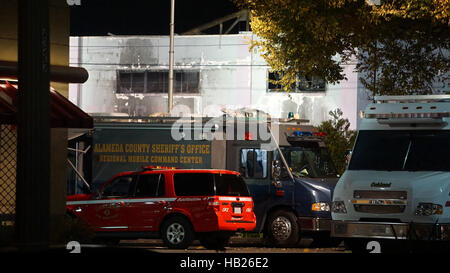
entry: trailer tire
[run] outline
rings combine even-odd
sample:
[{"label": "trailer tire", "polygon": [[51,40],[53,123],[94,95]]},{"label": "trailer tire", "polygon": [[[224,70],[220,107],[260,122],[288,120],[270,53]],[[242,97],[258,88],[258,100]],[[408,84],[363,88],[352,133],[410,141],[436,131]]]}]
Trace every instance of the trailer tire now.
[{"label": "trailer tire", "polygon": [[285,210],[279,210],[270,214],[266,226],[266,235],[267,241],[270,246],[285,247],[296,246],[300,239],[300,228],[297,222],[297,218],[295,214],[289,211]]}]

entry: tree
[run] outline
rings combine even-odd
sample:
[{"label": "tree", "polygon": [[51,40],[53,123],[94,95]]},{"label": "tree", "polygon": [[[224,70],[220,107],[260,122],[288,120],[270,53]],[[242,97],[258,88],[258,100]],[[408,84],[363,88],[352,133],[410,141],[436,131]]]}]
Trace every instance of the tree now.
[{"label": "tree", "polygon": [[359,62],[357,66],[358,71],[365,73],[365,77],[361,78],[363,85],[375,95],[426,94],[435,92],[432,82],[443,81],[450,68],[450,33],[449,22],[450,0],[403,0],[401,1],[385,1],[380,7],[374,7],[371,14],[374,22],[374,27],[361,37],[368,37],[365,42],[361,42],[357,45],[360,51],[358,55]]},{"label": "tree", "polygon": [[347,163],[346,160],[347,151],[352,149],[356,136],[356,132],[349,129],[350,124],[349,120],[342,117],[343,113],[340,109],[336,109],[336,110],[328,112],[332,119],[322,122],[317,128],[317,130],[326,134],[325,140],[324,141],[326,146],[334,163],[338,173],[341,174],[345,171]]},{"label": "tree", "polygon": [[258,47],[263,57],[275,72],[279,73],[280,79],[274,83],[283,85],[288,92],[301,75],[316,76],[323,78],[327,83],[335,83],[345,79],[341,65],[348,62],[356,56],[359,61],[356,69],[363,75],[362,83],[374,94],[433,93],[431,85],[432,81],[442,79],[449,72],[450,42],[449,14],[450,0],[383,0],[379,6],[368,5],[364,0],[234,0],[240,7],[250,9],[252,31],[261,38],[253,42],[252,47]]}]

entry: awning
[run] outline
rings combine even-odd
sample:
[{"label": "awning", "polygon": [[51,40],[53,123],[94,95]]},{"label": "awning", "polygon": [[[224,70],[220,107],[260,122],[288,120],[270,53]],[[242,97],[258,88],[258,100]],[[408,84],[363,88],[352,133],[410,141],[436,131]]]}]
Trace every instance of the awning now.
[{"label": "awning", "polygon": [[[50,105],[51,112],[50,116],[52,128],[93,128],[93,121],[92,117],[83,111],[67,99],[62,95],[52,88],[50,88],[50,96],[51,94]],[[0,83],[0,123],[5,124],[17,124],[18,102],[18,93],[19,91],[16,85],[10,84],[9,82]]]}]

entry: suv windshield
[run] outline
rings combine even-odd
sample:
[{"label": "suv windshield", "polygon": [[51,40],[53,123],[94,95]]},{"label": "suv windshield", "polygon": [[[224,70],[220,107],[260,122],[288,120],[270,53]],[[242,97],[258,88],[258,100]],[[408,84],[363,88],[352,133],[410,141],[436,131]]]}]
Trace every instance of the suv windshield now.
[{"label": "suv windshield", "polygon": [[[332,177],[337,177],[337,173],[332,162],[328,152],[326,148],[316,146],[310,147],[282,147],[283,154],[287,162],[291,169],[292,175],[299,177],[323,178]],[[277,154],[276,158],[280,157]]]},{"label": "suv windshield", "polygon": [[249,191],[245,182],[241,176],[230,174],[197,173],[176,173],[174,176],[174,180],[175,194],[178,196],[211,196],[215,195],[236,196],[250,196]]},{"label": "suv windshield", "polygon": [[450,171],[450,157],[447,155],[450,150],[450,131],[438,130],[427,130],[415,131],[411,130],[403,131],[388,131],[382,130],[378,131],[370,130],[359,132],[348,170],[372,170],[395,171]]}]

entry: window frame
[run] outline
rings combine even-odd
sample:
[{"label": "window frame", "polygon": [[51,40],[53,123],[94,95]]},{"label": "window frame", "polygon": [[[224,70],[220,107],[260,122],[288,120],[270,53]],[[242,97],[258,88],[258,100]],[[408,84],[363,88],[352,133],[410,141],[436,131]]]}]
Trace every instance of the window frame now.
[{"label": "window frame", "polygon": [[[141,174],[137,175],[137,179],[135,179],[135,183],[132,196],[136,198],[153,198],[162,197],[166,196],[166,181],[165,177],[163,173],[143,173],[145,174]],[[137,190],[142,176],[158,176],[157,186],[154,195],[152,196],[144,195],[146,196],[137,196]],[[160,189],[164,189],[163,190],[161,194]]]},{"label": "window frame", "polygon": [[[256,150],[258,150],[264,153],[265,153],[265,159],[266,163],[264,167],[264,160],[261,160],[262,164],[262,175],[261,177],[257,176],[255,176],[255,172],[253,169],[253,174],[251,177],[249,174],[247,166],[248,159],[246,154],[246,159],[245,172],[243,173],[241,172],[243,177],[246,179],[267,179],[269,176],[269,156],[268,151],[263,149],[257,148],[241,148],[240,151],[240,155],[239,166],[240,170],[243,166],[243,151],[246,150],[248,154],[249,149],[256,153]],[[256,155],[253,160],[253,166],[256,166],[257,161],[258,163],[257,157]]]},{"label": "window frame", "polygon": [[[136,185],[136,176],[134,175],[122,175],[115,178],[101,188],[99,192],[99,198],[101,199],[105,199],[124,198],[129,198],[133,196],[134,194],[134,189]],[[123,196],[113,195],[105,195],[104,193],[107,188],[114,186],[116,180],[123,179],[124,177],[128,177],[132,179],[129,183],[128,194]]]},{"label": "window frame", "polygon": [[[214,196],[214,195],[216,191],[214,177],[214,173],[206,172],[190,172],[186,173],[174,173],[173,176],[173,191],[175,195],[175,196],[179,197],[196,196]],[[208,189],[213,191],[206,194],[203,194],[206,192],[204,192],[200,194],[189,195],[183,192],[177,191],[177,188],[179,189],[181,188],[179,186],[177,187],[178,182],[179,183],[188,183],[185,181],[179,182],[179,180],[177,180],[177,176],[182,176],[187,175],[187,176],[192,175],[201,175],[205,176],[209,175],[211,180],[209,182],[213,183],[212,184],[212,189]],[[211,183],[210,185],[207,186],[211,186]],[[186,189],[181,189],[184,190]]]},{"label": "window frame", "polygon": [[[116,72],[116,94],[140,94],[157,95],[168,94],[168,78],[169,70],[163,69],[132,70],[126,69],[117,69]],[[174,69],[174,94],[179,95],[200,95],[200,69]],[[149,90],[151,84],[148,84],[149,76],[150,73],[163,73],[164,76],[167,72],[167,77],[163,78],[162,85],[159,81],[157,85],[164,86],[163,90],[158,92],[153,91]],[[144,73],[143,84],[143,90],[138,92],[133,91],[133,74],[139,74]],[[193,88],[186,92],[182,91],[188,81],[186,79],[186,75],[190,73],[195,73],[197,78]],[[130,90],[126,90],[122,85],[121,74],[130,74],[130,78],[131,84]],[[176,80],[177,77],[181,79],[179,84]]]},{"label": "window frame", "polygon": [[[266,90],[267,93],[279,93],[284,92],[283,87],[281,84],[275,84],[270,82],[271,79],[275,79],[276,81],[280,77],[277,72],[272,72],[268,68],[266,77],[267,81]],[[290,92],[291,93],[311,93],[315,94],[319,93],[323,93],[327,91],[327,85],[325,81],[323,79],[324,83],[324,87],[319,89],[300,89],[300,80],[301,78],[306,79],[306,76],[297,75],[297,80],[294,86]],[[319,81],[316,76],[311,76],[311,82],[315,81]],[[276,88],[270,88],[271,86],[272,85],[276,86]],[[275,75],[273,76],[271,77],[271,75]]]}]

